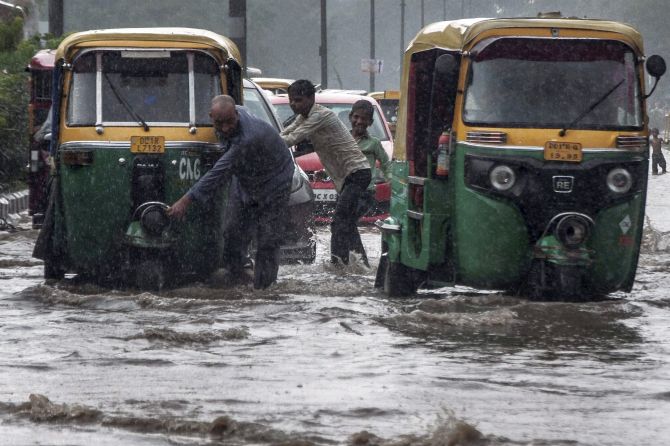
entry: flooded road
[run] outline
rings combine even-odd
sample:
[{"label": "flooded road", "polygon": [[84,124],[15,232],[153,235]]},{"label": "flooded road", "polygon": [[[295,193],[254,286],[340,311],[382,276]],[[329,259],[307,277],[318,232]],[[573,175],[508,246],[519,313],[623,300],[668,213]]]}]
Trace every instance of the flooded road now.
[{"label": "flooded road", "polygon": [[[632,294],[614,294],[607,300],[583,304],[530,302],[510,296],[458,288],[423,291],[413,299],[391,300],[373,288],[374,269],[354,266],[343,272],[325,265],[328,252],[329,228],[320,229],[316,264],[281,266],[279,284],[262,292],[243,286],[228,289],[211,282],[157,293],[109,289],[71,282],[44,284],[41,262],[30,257],[36,233],[26,224],[17,233],[0,233],[0,444],[135,445],[265,444],[440,445],[664,445],[670,442],[670,296],[667,285],[670,256],[664,234],[649,233]],[[379,234],[367,227],[363,237],[373,267],[379,259]]]}]

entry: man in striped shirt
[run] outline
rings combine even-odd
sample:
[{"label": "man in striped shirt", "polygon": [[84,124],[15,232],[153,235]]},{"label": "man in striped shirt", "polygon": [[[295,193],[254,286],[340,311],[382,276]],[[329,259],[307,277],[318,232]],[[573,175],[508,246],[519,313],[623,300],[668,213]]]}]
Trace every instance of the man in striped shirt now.
[{"label": "man in striped shirt", "polygon": [[[361,207],[359,203],[371,180],[370,165],[348,130],[332,110],[315,103],[315,88],[309,80],[302,79],[296,81],[288,87],[290,109],[299,116],[280,134],[288,146],[293,146],[307,138],[311,139],[313,151],[316,152],[328,175],[332,178],[338,193],[338,198],[331,226],[331,262],[348,264],[350,251],[360,251],[360,237],[356,223],[361,216]],[[306,154],[306,152],[294,153],[296,157]],[[363,257],[365,252],[359,252]]]}]

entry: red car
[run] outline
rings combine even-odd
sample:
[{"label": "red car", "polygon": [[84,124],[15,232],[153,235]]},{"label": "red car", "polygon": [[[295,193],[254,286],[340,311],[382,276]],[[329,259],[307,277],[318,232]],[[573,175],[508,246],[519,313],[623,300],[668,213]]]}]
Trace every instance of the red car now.
[{"label": "red car", "polygon": [[[368,130],[371,136],[377,137],[381,142],[390,160],[393,153],[393,141],[389,127],[384,117],[381,108],[375,99],[367,96],[345,93],[316,92],[315,102],[334,111],[345,125],[350,129],[349,115],[352,105],[357,101],[362,99],[371,102],[375,108],[374,121]],[[295,159],[301,168],[307,173],[315,196],[316,205],[315,210],[317,223],[327,223],[331,221],[337,197],[337,193],[333,182],[325,171],[316,153],[310,153]],[[364,223],[373,223],[379,219],[384,219],[389,212],[390,190],[390,184],[383,176],[381,171],[377,169],[377,177],[372,180],[376,182],[375,205],[359,222]],[[280,119],[284,123],[293,117],[293,112],[290,107],[287,95],[282,94],[270,97]]]}]

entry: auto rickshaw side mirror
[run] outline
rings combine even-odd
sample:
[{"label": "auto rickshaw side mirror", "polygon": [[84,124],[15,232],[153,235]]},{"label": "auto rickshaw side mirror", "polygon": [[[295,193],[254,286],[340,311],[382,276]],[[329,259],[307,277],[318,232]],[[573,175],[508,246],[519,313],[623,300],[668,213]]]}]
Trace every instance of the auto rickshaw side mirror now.
[{"label": "auto rickshaw side mirror", "polygon": [[665,61],[662,56],[656,55],[652,55],[647,59],[646,64],[646,69],[649,74],[655,78],[659,78],[665,74],[666,70],[666,65]]},{"label": "auto rickshaw side mirror", "polygon": [[437,58],[434,67],[436,77],[439,77],[439,80],[445,80],[455,75],[458,68],[458,63],[455,57],[451,54],[443,54]]},{"label": "auto rickshaw side mirror", "polygon": [[451,116],[453,112],[459,67],[459,61],[453,54],[442,54],[436,59],[433,70],[434,70],[433,81],[431,96],[431,102],[435,107],[440,101],[445,108],[441,111],[443,119],[447,116]]},{"label": "auto rickshaw side mirror", "polygon": [[665,61],[662,56],[656,55],[651,55],[647,60],[645,65],[647,71],[651,76],[655,78],[655,82],[651,90],[648,94],[644,96],[644,100],[653,94],[653,93],[657,86],[660,78],[666,71],[666,65]]},{"label": "auto rickshaw side mirror", "polygon": [[443,54],[436,59],[433,70],[433,81],[431,90],[432,103],[437,97],[444,98],[448,97],[455,93],[456,84],[455,79],[457,79],[459,67],[459,61],[451,54]]},{"label": "auto rickshaw side mirror", "polygon": [[[455,97],[459,66],[459,62],[454,55],[447,53],[436,57],[433,67],[433,77],[431,86],[428,116],[428,131],[421,136],[416,147],[425,147],[417,150],[416,158],[421,160],[418,164],[423,164],[425,160],[432,159],[435,152],[438,148],[439,135],[444,131],[445,126],[450,126],[455,105]],[[424,169],[420,167],[416,172],[420,174]],[[426,168],[432,169],[429,162]]]},{"label": "auto rickshaw side mirror", "polygon": [[242,69],[238,61],[230,57],[224,64],[224,69],[226,76],[228,95],[232,97],[235,100],[236,104],[243,104],[242,89]]}]

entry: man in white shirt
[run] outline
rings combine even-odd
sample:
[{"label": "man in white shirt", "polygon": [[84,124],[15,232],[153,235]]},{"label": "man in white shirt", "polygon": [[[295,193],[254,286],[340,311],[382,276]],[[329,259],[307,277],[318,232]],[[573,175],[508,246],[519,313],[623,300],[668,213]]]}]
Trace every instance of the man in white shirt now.
[{"label": "man in white shirt", "polygon": [[[334,112],[327,108],[315,103],[315,88],[309,80],[302,79],[296,81],[288,87],[290,109],[299,116],[280,134],[287,145],[291,147],[308,138],[312,141],[312,150],[316,152],[327,173],[334,181],[338,194],[338,198],[331,226],[331,262],[336,263],[341,262],[348,265],[349,252],[357,249],[357,241],[360,237],[357,226],[357,221],[361,216],[359,203],[371,180],[370,165],[350,133]],[[295,153],[296,158],[308,152]]]}]

